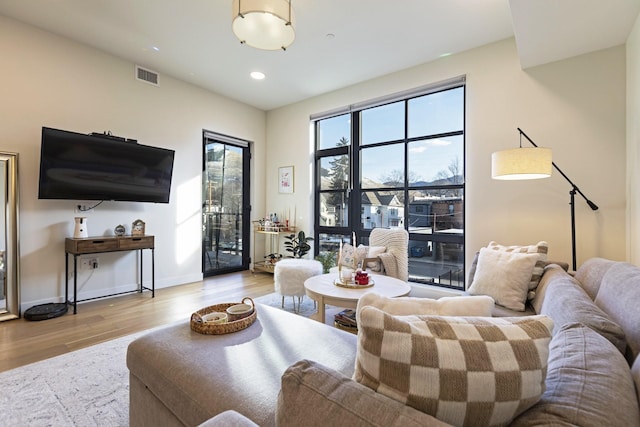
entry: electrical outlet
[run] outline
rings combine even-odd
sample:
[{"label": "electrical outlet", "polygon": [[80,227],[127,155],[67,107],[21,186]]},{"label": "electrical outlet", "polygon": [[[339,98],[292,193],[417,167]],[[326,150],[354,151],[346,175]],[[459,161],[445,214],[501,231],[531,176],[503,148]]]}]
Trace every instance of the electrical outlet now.
[{"label": "electrical outlet", "polygon": [[95,257],[97,258],[82,258],[80,263],[81,269],[86,270],[96,269],[99,268],[99,258]]},{"label": "electrical outlet", "polygon": [[90,206],[89,205],[77,204],[74,208],[74,213],[77,214],[92,214],[94,209]]}]

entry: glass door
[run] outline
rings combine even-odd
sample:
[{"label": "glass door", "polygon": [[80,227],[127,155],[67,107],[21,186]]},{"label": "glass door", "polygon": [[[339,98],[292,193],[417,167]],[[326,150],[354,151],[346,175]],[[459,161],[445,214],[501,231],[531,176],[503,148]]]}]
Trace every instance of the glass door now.
[{"label": "glass door", "polygon": [[248,142],[205,131],[204,136],[203,169],[203,205],[202,209],[203,229],[202,241],[203,271],[205,277],[234,271],[249,269],[249,234],[250,230],[249,181],[249,173],[250,155]]}]

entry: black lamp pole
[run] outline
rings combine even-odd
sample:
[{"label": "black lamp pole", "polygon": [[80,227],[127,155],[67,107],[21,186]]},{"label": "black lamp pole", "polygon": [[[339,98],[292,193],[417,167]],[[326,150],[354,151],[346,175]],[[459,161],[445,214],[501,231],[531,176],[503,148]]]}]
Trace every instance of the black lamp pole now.
[{"label": "black lamp pole", "polygon": [[[577,269],[576,254],[575,220],[575,194],[578,193],[581,195],[592,210],[598,210],[598,206],[587,198],[580,190],[554,162],[552,162],[553,167],[567,180],[572,187],[570,191],[571,221],[571,231],[572,253],[572,267],[574,271]],[[534,147],[539,147],[519,128],[517,128],[520,134],[526,138]]]}]

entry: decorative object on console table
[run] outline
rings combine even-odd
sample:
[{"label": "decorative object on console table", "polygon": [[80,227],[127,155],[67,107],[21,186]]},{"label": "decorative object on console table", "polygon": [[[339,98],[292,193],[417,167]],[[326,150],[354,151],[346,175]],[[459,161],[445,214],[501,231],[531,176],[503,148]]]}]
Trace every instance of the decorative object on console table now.
[{"label": "decorative object on console table", "polygon": [[86,217],[75,217],[74,239],[75,238],[88,238],[87,219]]},{"label": "decorative object on console table", "polygon": [[288,166],[286,167],[280,167],[278,170],[278,183],[279,193],[292,194],[294,191],[294,166]]},{"label": "decorative object on console table", "polygon": [[145,234],[145,222],[139,219],[136,219],[132,224],[132,230],[131,235],[134,236],[144,236]]},{"label": "decorative object on console table", "polygon": [[[598,206],[587,198],[559,167],[552,160],[550,149],[538,147],[519,127],[518,129],[520,136],[520,148],[495,152],[492,155],[492,178],[503,180],[515,180],[534,179],[550,177],[553,167],[566,179],[571,186],[570,194],[571,222],[572,264],[574,272],[577,267],[575,227],[575,194],[578,193],[583,197],[590,208],[594,211],[598,210]],[[535,148],[522,148],[522,139],[523,135]]]},{"label": "decorative object on console table", "polygon": [[120,224],[114,228],[114,234],[117,236],[121,236],[125,235],[126,231],[124,225]]}]

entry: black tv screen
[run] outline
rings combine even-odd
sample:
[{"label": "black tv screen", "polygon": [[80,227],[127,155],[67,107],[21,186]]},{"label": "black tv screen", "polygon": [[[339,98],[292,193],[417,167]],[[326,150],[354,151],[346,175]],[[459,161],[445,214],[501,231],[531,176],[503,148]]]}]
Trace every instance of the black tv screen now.
[{"label": "black tv screen", "polygon": [[126,141],[122,139],[100,135],[89,135],[43,127],[42,132],[38,199],[94,200],[106,200],[169,203],[169,199],[175,150],[148,146]]}]

